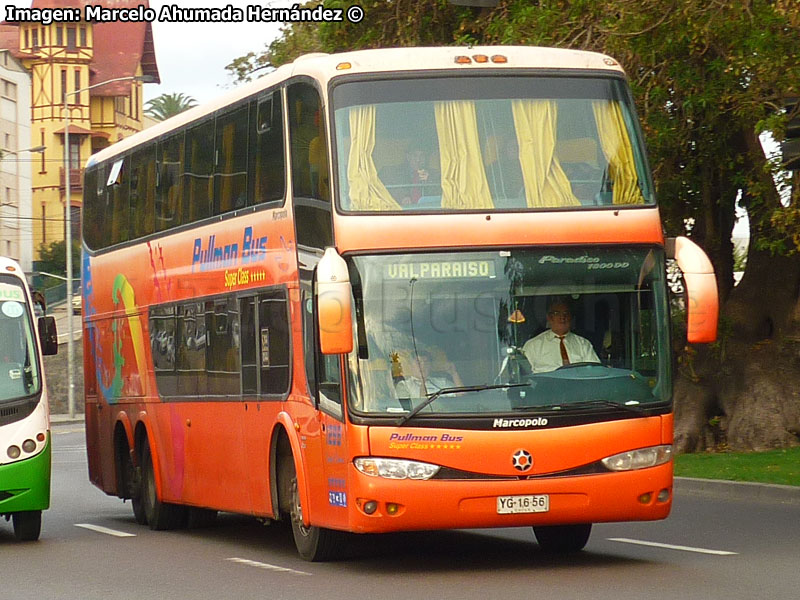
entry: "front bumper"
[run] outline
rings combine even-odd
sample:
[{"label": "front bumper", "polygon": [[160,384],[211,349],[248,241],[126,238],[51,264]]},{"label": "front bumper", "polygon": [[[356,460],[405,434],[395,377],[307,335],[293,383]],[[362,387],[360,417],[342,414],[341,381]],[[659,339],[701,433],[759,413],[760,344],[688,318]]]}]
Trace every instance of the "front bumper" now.
[{"label": "front bumper", "polygon": [[51,441],[49,437],[43,450],[31,458],[6,465],[0,466],[0,514],[7,514],[22,511],[44,510],[49,508],[50,500],[51,458]]},{"label": "front bumper", "polygon": [[[672,502],[673,465],[671,461],[665,464],[640,470],[565,477],[550,477],[522,480],[392,480],[366,476],[352,467],[350,530],[363,533],[376,533],[394,531],[463,528],[485,528],[606,522],[656,520],[668,517]],[[549,511],[544,513],[497,514],[497,496],[548,494],[550,499]],[[372,514],[367,514],[363,508],[368,501],[376,501],[379,508]],[[665,489],[669,497],[663,499]]]}]

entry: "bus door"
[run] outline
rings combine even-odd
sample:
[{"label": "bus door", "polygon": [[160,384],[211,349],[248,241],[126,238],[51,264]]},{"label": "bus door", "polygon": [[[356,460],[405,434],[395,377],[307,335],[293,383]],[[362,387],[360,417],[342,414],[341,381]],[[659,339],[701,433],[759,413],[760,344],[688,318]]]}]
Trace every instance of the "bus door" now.
[{"label": "bus door", "polygon": [[347,492],[347,463],[348,451],[344,420],[341,359],[339,355],[324,355],[320,352],[316,333],[314,305],[310,295],[303,294],[305,363],[310,393],[315,404],[319,435],[319,456],[309,456],[311,461],[320,461],[324,477],[323,486],[318,482],[311,486],[318,489],[323,488],[326,526],[346,528],[347,524],[347,508],[352,501]]}]

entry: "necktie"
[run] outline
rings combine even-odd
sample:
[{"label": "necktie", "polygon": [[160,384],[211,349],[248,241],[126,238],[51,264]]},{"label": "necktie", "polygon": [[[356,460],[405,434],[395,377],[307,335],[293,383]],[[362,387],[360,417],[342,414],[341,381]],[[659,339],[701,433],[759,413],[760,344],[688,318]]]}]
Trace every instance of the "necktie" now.
[{"label": "necktie", "polygon": [[564,340],[565,336],[556,336],[560,341],[560,352],[562,360],[562,365],[566,365],[570,364],[569,356],[568,355]]}]

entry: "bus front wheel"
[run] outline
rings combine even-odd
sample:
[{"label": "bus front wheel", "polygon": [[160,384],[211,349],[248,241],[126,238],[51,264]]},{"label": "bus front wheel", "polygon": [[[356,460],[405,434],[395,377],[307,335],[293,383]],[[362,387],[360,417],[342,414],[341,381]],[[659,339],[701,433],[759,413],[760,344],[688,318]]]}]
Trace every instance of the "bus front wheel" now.
[{"label": "bus front wheel", "polygon": [[164,530],[180,528],[185,522],[186,511],[185,507],[160,501],[157,494],[154,470],[149,442],[145,441],[142,450],[142,472],[141,499],[144,516],[151,529],[156,530]]},{"label": "bus front wheel", "polygon": [[284,473],[290,485],[291,491],[289,512],[294,541],[299,555],[305,560],[314,562],[329,560],[335,556],[343,535],[339,532],[316,526],[306,526],[303,522],[303,514],[296,472],[292,461],[288,459],[285,463]]},{"label": "bus front wheel", "polygon": [[592,524],[586,524],[549,526],[534,526],[533,530],[538,543],[542,550],[547,552],[562,553],[578,552],[583,549],[588,541],[591,532]]},{"label": "bus front wheel", "polygon": [[36,511],[29,511],[13,513],[12,518],[15,537],[18,541],[34,541],[39,539],[41,529],[42,513],[40,509]]}]

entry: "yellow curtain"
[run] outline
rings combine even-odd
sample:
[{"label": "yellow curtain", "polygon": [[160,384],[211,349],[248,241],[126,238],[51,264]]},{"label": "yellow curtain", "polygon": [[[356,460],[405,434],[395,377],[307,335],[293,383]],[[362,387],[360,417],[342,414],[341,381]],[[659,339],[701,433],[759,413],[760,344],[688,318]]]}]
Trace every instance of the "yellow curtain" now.
[{"label": "yellow curtain", "polygon": [[513,100],[512,109],[519,149],[519,156],[524,182],[527,205],[532,208],[573,206],[579,206],[580,202],[573,194],[569,181],[555,154],[557,113],[557,106],[554,101],[542,100]]},{"label": "yellow curtain", "polygon": [[435,116],[439,145],[441,165],[442,208],[458,210],[489,209],[494,207],[486,176],[480,147],[475,106],[471,101],[435,102]]},{"label": "yellow curtain", "polygon": [[349,114],[351,144],[349,153],[347,177],[352,210],[377,211],[397,211],[402,210],[401,206],[396,202],[379,178],[372,156],[375,143],[376,110],[374,104],[351,108]]},{"label": "yellow curtain", "polygon": [[619,103],[612,101],[593,101],[592,106],[599,134],[601,147],[605,156],[609,163],[609,177],[613,183],[613,204],[643,204],[644,200],[638,182],[632,148]]}]

